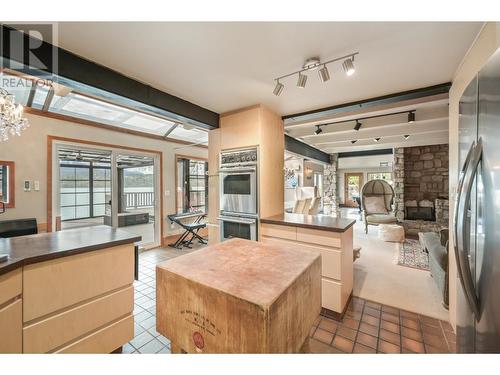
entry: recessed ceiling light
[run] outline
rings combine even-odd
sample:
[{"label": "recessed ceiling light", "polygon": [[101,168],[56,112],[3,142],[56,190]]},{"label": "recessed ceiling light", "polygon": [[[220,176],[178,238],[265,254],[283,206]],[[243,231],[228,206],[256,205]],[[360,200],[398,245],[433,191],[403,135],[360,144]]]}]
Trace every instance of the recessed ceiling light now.
[{"label": "recessed ceiling light", "polygon": [[412,123],[415,122],[415,112],[408,112],[408,123]]},{"label": "recessed ceiling light", "polygon": [[320,135],[318,134],[322,133],[323,130],[322,129],[319,125],[316,125],[316,129],[317,128],[314,133],[317,135]]},{"label": "recessed ceiling light", "polygon": [[354,130],[359,131],[362,126],[362,123],[358,120],[356,120],[356,124],[355,125]]},{"label": "recessed ceiling light", "polygon": [[408,140],[410,136],[411,135],[405,135],[403,136],[405,140]]},{"label": "recessed ceiling light", "polygon": [[351,144],[353,144],[357,142],[357,140],[351,140]]},{"label": "recessed ceiling light", "polygon": [[345,60],[342,65],[345,73],[346,73],[347,76],[350,76],[354,74],[355,73],[355,69],[352,58],[348,58],[350,59]]},{"label": "recessed ceiling light", "polygon": [[279,80],[278,79],[275,87],[273,91],[273,94],[277,96],[279,96],[282,92],[284,88],[284,85],[279,82]]},{"label": "recessed ceiling light", "polygon": [[374,137],[374,142],[379,142],[381,138],[379,137],[375,138]]}]

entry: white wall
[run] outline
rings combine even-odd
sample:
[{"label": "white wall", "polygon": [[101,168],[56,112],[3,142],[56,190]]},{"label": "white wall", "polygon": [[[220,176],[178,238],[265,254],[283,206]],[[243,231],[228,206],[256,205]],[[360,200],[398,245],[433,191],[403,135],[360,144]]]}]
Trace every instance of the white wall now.
[{"label": "white wall", "polygon": [[[500,46],[500,23],[486,23],[468,52],[462,62],[454,76],[452,86],[449,93],[450,98],[449,111],[449,139],[450,153],[449,158],[450,212],[453,212],[457,186],[459,166],[458,163],[458,128],[459,100],[465,89],[470,82],[494,53]],[[455,258],[453,251],[449,251],[449,258],[450,282],[449,284],[450,300],[450,322],[454,327],[456,323],[456,295],[458,282],[457,278]],[[449,248],[453,250],[453,236],[450,236],[450,241]],[[450,229],[452,226],[452,217],[450,217]]]},{"label": "white wall", "polygon": [[[12,137],[6,142],[0,143],[0,160],[15,161],[16,199],[16,207],[8,210],[0,216],[0,220],[31,217],[35,217],[39,224],[47,222],[47,136],[50,135],[131,147],[159,151],[163,152],[163,201],[164,205],[163,210],[164,216],[175,212],[175,154],[178,154],[208,158],[208,149],[199,147],[190,147],[176,150],[177,147],[184,147],[181,144],[137,136],[98,128],[36,115],[26,114],[31,126],[18,137]],[[40,181],[40,191],[23,192],[23,180]],[[169,222],[164,221],[164,236],[175,234],[179,230],[171,228]],[[170,193],[167,197],[164,192]]]}]

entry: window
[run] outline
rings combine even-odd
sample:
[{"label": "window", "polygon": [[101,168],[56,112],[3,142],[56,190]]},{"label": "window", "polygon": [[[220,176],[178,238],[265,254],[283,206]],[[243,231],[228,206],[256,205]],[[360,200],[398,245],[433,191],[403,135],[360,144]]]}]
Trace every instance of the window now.
[{"label": "window", "polygon": [[61,165],[60,172],[60,185],[61,219],[64,220],[90,217],[90,185],[89,168],[84,166]]},{"label": "window", "polygon": [[379,179],[387,181],[391,186],[393,184],[392,177],[392,173],[390,172],[368,172],[367,175],[368,182],[370,180]]},{"label": "window", "polygon": [[208,206],[208,177],[207,173],[208,169],[208,163],[203,160],[197,160],[182,158],[177,158],[177,164],[176,168],[177,178],[176,195],[177,213],[183,213],[197,211],[207,212]]}]

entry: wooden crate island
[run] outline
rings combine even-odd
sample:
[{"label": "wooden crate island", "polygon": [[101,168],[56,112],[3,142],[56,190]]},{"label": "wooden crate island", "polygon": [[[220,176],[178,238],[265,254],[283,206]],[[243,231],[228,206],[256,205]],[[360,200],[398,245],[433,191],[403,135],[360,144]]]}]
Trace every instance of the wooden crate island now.
[{"label": "wooden crate island", "polygon": [[232,239],[162,263],[157,266],[157,331],[171,340],[173,352],[201,353],[292,353],[300,351],[321,308],[321,256],[316,252],[297,250],[281,245],[268,244],[240,239]]}]

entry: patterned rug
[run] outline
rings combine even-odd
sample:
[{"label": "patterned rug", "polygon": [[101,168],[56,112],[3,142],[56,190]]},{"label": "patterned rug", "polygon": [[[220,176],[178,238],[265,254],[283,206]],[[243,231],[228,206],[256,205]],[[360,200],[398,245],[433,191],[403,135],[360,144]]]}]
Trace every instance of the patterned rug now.
[{"label": "patterned rug", "polygon": [[428,255],[422,248],[418,240],[411,239],[407,239],[401,244],[399,244],[399,248],[397,262],[398,265],[417,269],[428,271],[429,267]]}]

